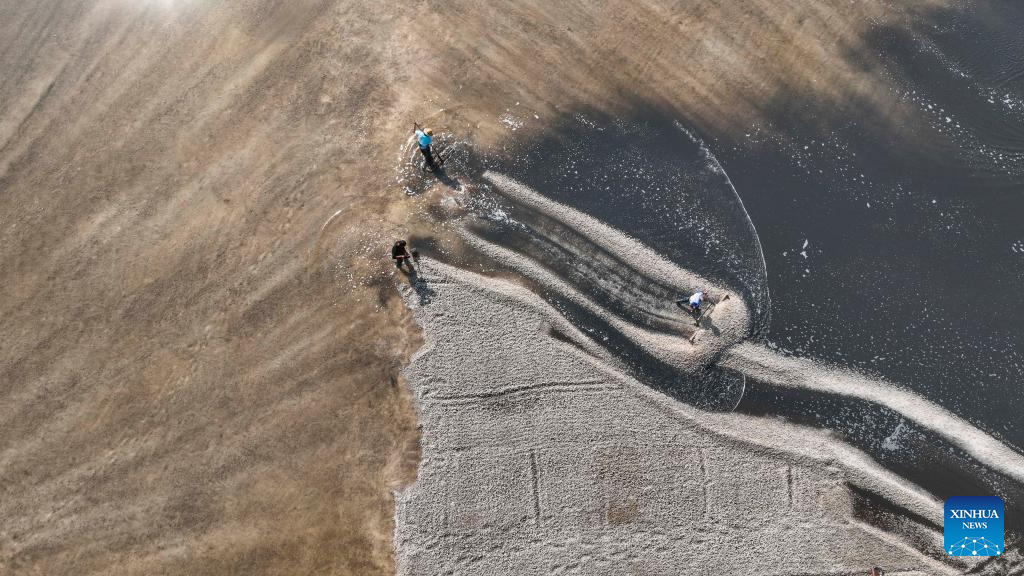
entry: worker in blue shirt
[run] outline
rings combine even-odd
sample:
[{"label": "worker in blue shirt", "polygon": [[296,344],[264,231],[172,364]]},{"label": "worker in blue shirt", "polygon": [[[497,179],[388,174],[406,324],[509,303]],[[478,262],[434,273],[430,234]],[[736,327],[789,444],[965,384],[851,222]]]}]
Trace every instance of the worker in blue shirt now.
[{"label": "worker in blue shirt", "polygon": [[435,168],[435,164],[431,148],[433,132],[433,130],[429,128],[421,130],[418,124],[414,124],[415,134],[419,147],[420,152],[422,153],[425,159],[427,167],[432,170]]}]

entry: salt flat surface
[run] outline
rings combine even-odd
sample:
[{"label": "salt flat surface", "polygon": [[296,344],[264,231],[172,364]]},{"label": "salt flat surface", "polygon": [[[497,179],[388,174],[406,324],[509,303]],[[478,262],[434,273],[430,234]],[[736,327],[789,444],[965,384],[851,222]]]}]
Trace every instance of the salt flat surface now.
[{"label": "salt flat surface", "polygon": [[[540,298],[518,286],[424,260],[419,274],[431,297],[407,289],[407,301],[425,331],[426,343],[406,371],[422,429],[422,458],[416,482],[397,494],[395,542],[398,574],[854,574],[880,563],[892,573],[958,574],[963,566],[942,557],[941,503],[824,433],[746,416],[702,412],[665,397],[615,370],[591,344]],[[912,511],[914,519],[883,512],[865,514],[865,493],[894,509]]]}]

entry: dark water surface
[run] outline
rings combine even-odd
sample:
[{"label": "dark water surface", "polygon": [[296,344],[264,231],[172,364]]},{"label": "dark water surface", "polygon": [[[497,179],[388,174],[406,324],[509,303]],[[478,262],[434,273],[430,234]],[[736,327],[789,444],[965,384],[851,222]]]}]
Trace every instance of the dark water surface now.
[{"label": "dark water surface", "polygon": [[1015,447],[1024,446],[1024,74],[1024,2],[985,3],[937,15],[916,37],[902,31],[878,30],[875,39],[899,99],[917,114],[915,123],[889,126],[866,110],[864,117],[835,117],[826,135],[816,126],[801,125],[799,109],[771,131],[754,129],[739,141],[718,140],[711,145],[745,201],[764,246],[773,305],[769,342],[785,351],[859,369],[913,389]]}]

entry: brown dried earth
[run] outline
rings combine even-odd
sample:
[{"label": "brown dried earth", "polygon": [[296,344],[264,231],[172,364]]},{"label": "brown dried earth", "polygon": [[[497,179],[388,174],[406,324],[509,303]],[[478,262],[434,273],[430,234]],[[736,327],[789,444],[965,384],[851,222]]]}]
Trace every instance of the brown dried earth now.
[{"label": "brown dried earth", "polygon": [[394,236],[430,232],[429,193],[411,200],[395,182],[396,164],[414,118],[486,147],[508,133],[498,116],[518,102],[541,119],[516,134],[523,139],[579,108],[625,113],[652,108],[675,115],[706,133],[726,135],[778,120],[794,103],[899,121],[907,116],[891,96],[868,37],[879,26],[907,27],[936,2],[774,0],[437,2],[137,0],[0,0],[0,472],[0,574],[391,574],[394,488],[414,479],[418,455],[416,421],[399,372],[421,339],[398,295],[384,253]]}]

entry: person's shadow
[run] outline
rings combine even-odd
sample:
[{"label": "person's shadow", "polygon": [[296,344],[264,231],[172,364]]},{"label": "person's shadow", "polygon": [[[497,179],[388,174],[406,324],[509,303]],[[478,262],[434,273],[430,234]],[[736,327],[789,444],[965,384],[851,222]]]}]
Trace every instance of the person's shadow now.
[{"label": "person's shadow", "polygon": [[433,175],[439,182],[450,189],[459,190],[461,189],[461,183],[458,179],[451,176],[447,173],[444,164],[440,166],[435,166],[433,170],[429,170],[424,166],[424,172],[427,174]]},{"label": "person's shadow", "polygon": [[721,336],[721,329],[715,325],[714,321],[712,316],[708,315],[703,318],[700,322],[700,327],[710,331],[716,336]]},{"label": "person's shadow", "polygon": [[421,306],[429,304],[433,299],[436,293],[420,275],[417,269],[418,264],[406,263],[404,266],[399,268],[400,272],[407,277],[410,286],[417,295],[419,302]]}]

